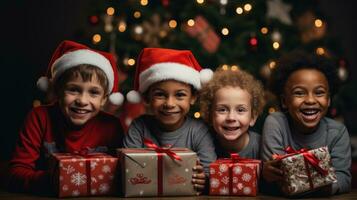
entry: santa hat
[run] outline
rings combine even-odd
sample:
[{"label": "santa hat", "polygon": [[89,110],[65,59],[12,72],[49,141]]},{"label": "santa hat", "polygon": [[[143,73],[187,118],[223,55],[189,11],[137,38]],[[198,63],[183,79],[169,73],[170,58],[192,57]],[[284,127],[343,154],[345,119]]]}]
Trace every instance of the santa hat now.
[{"label": "santa hat", "polygon": [[212,70],[208,69],[202,69],[191,52],[187,50],[180,50],[157,48],[144,48],[139,55],[138,60],[135,77],[134,87],[135,91],[131,91],[127,94],[127,98],[128,102],[137,103],[141,101],[139,91],[142,95],[152,84],[165,80],[175,80],[192,85],[195,89],[200,90],[203,83],[208,82],[211,78],[213,74]]},{"label": "santa hat", "polygon": [[118,92],[118,71],[115,60],[112,54],[92,49],[84,45],[71,41],[63,41],[57,48],[54,53],[49,63],[46,77],[42,77],[38,80],[37,85],[41,90],[46,91],[48,90],[50,80],[53,83],[67,70],[82,64],[87,64],[95,66],[101,69],[104,73],[108,81],[108,91],[110,95],[109,100],[112,104],[117,105],[121,105],[124,99],[122,94]]}]

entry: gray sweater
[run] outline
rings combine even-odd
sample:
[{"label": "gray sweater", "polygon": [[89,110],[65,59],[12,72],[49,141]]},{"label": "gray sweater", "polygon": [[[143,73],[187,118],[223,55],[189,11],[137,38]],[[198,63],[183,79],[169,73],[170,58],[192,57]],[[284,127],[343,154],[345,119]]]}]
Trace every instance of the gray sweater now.
[{"label": "gray sweater", "polygon": [[129,128],[128,133],[124,138],[123,145],[127,148],[145,148],[145,145],[143,143],[143,138],[147,138],[153,141],[157,145],[163,147],[184,147],[188,148],[197,153],[200,160],[205,169],[205,173],[208,174],[209,170],[209,164],[216,160],[216,155],[212,136],[207,127],[204,123],[198,120],[188,117],[186,119],[183,125],[178,129],[174,131],[168,132],[161,130],[158,124],[153,116],[149,115],[143,115],[138,118],[134,120],[131,124]]},{"label": "gray sweater", "polygon": [[[260,155],[261,137],[259,134],[253,131],[249,131],[249,141],[247,146],[239,152],[234,152],[237,153],[238,153],[240,157],[245,158],[259,159]],[[216,139],[216,152],[218,157],[221,158],[229,158],[230,156],[230,152],[225,151],[224,149],[219,143],[218,139]]]},{"label": "gray sweater", "polygon": [[351,179],[351,175],[350,171],[351,165],[351,149],[350,138],[346,127],[342,124],[332,119],[325,117],[321,119],[318,129],[313,134],[305,135],[291,130],[294,130],[291,125],[287,116],[281,112],[276,112],[271,114],[266,118],[263,129],[262,141],[261,157],[263,161],[271,160],[272,154],[285,154],[284,149],[286,146],[290,146],[296,150],[303,148],[314,149],[324,146],[328,147],[331,158],[331,162],[336,171],[337,178],[338,182],[332,185],[332,194],[339,193],[345,193],[350,191]]}]

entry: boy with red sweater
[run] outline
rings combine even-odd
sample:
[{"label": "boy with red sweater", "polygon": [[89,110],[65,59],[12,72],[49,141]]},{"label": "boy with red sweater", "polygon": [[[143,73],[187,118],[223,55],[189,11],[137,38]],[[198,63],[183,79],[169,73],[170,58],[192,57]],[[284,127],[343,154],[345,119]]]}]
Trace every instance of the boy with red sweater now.
[{"label": "boy with red sweater", "polygon": [[9,185],[11,190],[21,191],[39,194],[47,194],[51,189],[51,174],[48,169],[47,161],[50,154],[56,152],[78,152],[85,149],[91,152],[107,152],[109,149],[122,147],[122,140],[123,132],[119,120],[115,117],[100,110],[108,99],[113,105],[120,105],[124,99],[118,91],[118,74],[115,61],[111,54],[94,50],[80,44],[70,41],[63,41],[55,51],[49,64],[48,77],[41,77],[37,85],[42,89],[47,90],[49,87],[49,83],[55,94],[56,102],[50,105],[35,107],[27,116],[23,126],[20,131],[19,139],[12,159],[10,162]]}]

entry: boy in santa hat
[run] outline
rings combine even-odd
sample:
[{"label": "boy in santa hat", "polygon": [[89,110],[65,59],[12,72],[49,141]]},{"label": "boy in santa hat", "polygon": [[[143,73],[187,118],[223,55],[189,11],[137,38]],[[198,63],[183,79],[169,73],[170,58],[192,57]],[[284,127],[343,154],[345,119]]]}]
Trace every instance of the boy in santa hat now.
[{"label": "boy in santa hat", "polygon": [[118,119],[110,114],[105,113],[100,110],[109,98],[110,104],[120,105],[124,99],[118,91],[118,74],[115,60],[111,54],[94,50],[72,41],[63,41],[56,49],[49,64],[47,76],[39,79],[38,86],[44,90],[51,88],[55,94],[56,100],[53,104],[41,106],[32,109],[25,119],[24,126],[21,128],[19,138],[12,160],[10,162],[9,187],[13,190],[47,195],[51,190],[51,176],[47,164],[47,160],[50,154],[56,152],[78,152],[85,149],[91,152],[105,152],[110,149],[121,147],[123,134],[122,127]]},{"label": "boy in santa hat", "polygon": [[151,140],[157,145],[163,147],[185,147],[195,151],[204,167],[199,164],[194,167],[194,173],[192,181],[196,190],[200,193],[205,188],[206,178],[205,171],[208,175],[209,164],[216,159],[215,149],[212,136],[204,123],[200,121],[187,116],[191,106],[195,103],[197,97],[197,93],[201,88],[201,84],[208,81],[214,72],[207,69],[203,70],[196,60],[191,52],[187,50],[179,50],[156,48],[144,48],[139,56],[135,78],[135,91],[128,92],[127,99],[131,102],[139,102],[142,97],[147,107],[149,113],[141,116],[133,121],[130,126],[128,132],[123,141],[124,147],[131,148],[139,148],[146,147],[143,141],[145,139]]}]

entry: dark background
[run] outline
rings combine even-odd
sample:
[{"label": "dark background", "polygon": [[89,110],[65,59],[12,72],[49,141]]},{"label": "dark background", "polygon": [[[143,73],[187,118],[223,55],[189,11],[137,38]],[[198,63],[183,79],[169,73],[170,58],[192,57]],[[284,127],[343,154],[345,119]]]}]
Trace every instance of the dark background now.
[{"label": "dark background", "polygon": [[[1,51],[0,56],[1,102],[0,107],[2,116],[0,130],[0,160],[5,160],[9,158],[14,146],[15,141],[20,127],[27,112],[31,109],[34,98],[38,97],[39,93],[36,89],[36,81],[45,72],[52,53],[61,40],[68,39],[75,40],[82,39],[86,34],[84,31],[88,25],[87,18],[89,14],[89,1],[83,0],[69,0],[51,1],[45,0],[31,1],[9,0],[0,2],[0,39]],[[323,12],[327,18],[329,33],[337,38],[349,63],[350,80],[356,79],[357,53],[357,13],[354,1],[325,0],[321,0],[320,5]],[[357,111],[353,110],[345,115],[346,124],[356,123],[355,117]],[[349,133],[352,135],[357,135],[356,133]]]}]

